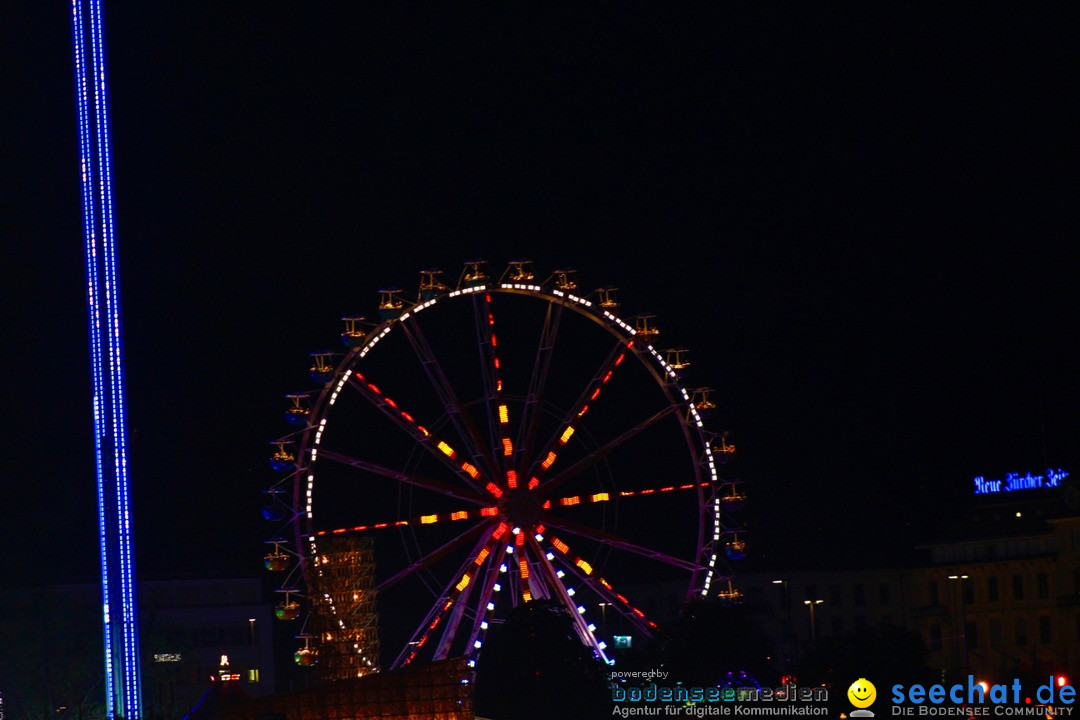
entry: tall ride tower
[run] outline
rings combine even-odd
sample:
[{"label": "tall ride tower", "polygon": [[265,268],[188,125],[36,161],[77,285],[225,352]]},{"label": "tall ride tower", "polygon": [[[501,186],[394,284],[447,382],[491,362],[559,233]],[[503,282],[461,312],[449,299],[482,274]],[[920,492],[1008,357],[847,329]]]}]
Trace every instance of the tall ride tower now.
[{"label": "tall ride tower", "polygon": [[138,628],[127,453],[126,410],[120,304],[114,224],[103,13],[101,0],[72,0],[75,82],[86,259],[93,413],[103,598],[106,706],[109,719],[138,720],[142,715]]}]

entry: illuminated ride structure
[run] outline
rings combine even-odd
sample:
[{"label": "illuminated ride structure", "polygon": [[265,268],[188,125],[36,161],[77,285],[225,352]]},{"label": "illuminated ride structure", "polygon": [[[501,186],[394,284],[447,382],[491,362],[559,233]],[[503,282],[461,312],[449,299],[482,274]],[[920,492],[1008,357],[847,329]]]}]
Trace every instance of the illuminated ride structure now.
[{"label": "illuminated ride structure", "polygon": [[72,0],[72,12],[75,80],[87,276],[87,287],[101,564],[102,572],[105,663],[105,704],[108,717],[140,718],[142,714],[135,571],[132,544],[132,520],[128,472],[126,408],[119,291],[113,205],[105,47],[101,0]]},{"label": "illuminated ride structure", "polygon": [[[277,616],[285,621],[306,615],[298,664],[332,664],[338,669],[323,677],[361,676],[380,669],[379,646],[387,669],[463,656],[472,667],[490,629],[518,603],[543,599],[565,608],[581,641],[608,663],[611,625],[653,636],[659,625],[622,588],[663,584],[684,588],[684,597],[736,598],[728,563],[744,556],[745,534],[732,514],[746,501],[742,485],[720,473],[735,447],[706,429],[705,418],[716,408],[707,388],[688,389],[680,381],[689,365],[687,349],[659,350],[656,317],[647,314],[621,319],[613,287],[579,295],[575,271],[560,270],[538,283],[530,261],[515,261],[497,278],[484,261],[467,262],[454,289],[442,283],[440,270],[422,270],[418,298],[408,303],[399,289],[380,290],[379,320],[343,317],[345,353],[313,352],[310,375],[320,389],[291,395],[286,418],[295,430],[273,443],[271,466],[281,477],[269,490],[264,516],[278,525],[265,561],[267,568],[285,574]],[[354,577],[340,571],[344,557],[352,557]],[[376,605],[380,621],[377,641],[373,631]]]}]

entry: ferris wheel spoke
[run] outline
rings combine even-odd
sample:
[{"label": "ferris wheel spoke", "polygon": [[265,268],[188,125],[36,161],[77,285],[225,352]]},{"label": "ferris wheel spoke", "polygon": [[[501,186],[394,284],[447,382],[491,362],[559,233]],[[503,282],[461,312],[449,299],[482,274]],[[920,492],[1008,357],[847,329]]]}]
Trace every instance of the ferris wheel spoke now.
[{"label": "ferris wheel spoke", "polygon": [[409,641],[395,660],[394,667],[409,665],[440,625],[447,612],[453,608],[455,615],[459,607],[463,607],[467,599],[467,592],[471,590],[472,568],[482,553],[485,559],[490,552],[492,542],[490,533],[485,533],[476,543],[464,561],[455,572],[440,594],[438,600],[410,637]]},{"label": "ferris wheel spoke", "polygon": [[590,527],[561,517],[557,517],[548,512],[543,517],[544,524],[559,529],[576,536],[587,539],[678,568],[695,572],[708,569],[695,562],[690,562],[663,552],[634,543],[619,536],[599,529]]},{"label": "ferris wheel spoke", "polygon": [[657,487],[649,487],[635,490],[601,491],[592,493],[562,497],[546,500],[542,507],[547,509],[553,506],[567,507],[593,503],[609,502],[617,498],[647,496],[659,493],[666,493],[678,491],[692,490],[709,487],[712,483],[704,482],[702,483],[688,483]]},{"label": "ferris wheel spoke", "polygon": [[536,357],[531,375],[520,422],[517,440],[517,451],[518,455],[516,465],[520,465],[524,458],[531,457],[539,430],[540,410],[543,406],[543,397],[552,360],[558,331],[564,306],[560,303],[553,303],[548,305],[538,345]]},{"label": "ferris wheel spoke", "polygon": [[518,531],[515,536],[515,551],[518,553],[515,559],[517,566],[520,583],[521,598],[523,602],[528,602],[534,599],[532,591],[533,587],[533,583],[530,579],[531,573],[529,560],[525,545],[526,535],[525,531]]},{"label": "ferris wheel spoke", "polygon": [[502,383],[500,376],[501,363],[497,349],[497,337],[494,329],[495,319],[492,309],[490,293],[484,293],[482,299],[478,293],[473,299],[474,317],[480,359],[483,397],[489,432],[489,441],[492,457],[497,459],[502,456],[502,444],[500,440],[500,429],[503,424],[497,420],[496,406],[502,396]]},{"label": "ferris wheel spoke", "polygon": [[539,487],[542,494],[547,495],[554,491],[571,479],[601,461],[617,448],[677,410],[680,406],[675,403],[666,407],[588,454],[570,466],[552,476],[547,482],[541,483]]},{"label": "ferris wheel spoke", "polygon": [[477,536],[489,530],[494,524],[493,520],[485,523],[480,523],[465,531],[440,547],[417,560],[377,585],[374,591],[382,592],[406,577],[429,567],[436,562],[459,549]]},{"label": "ferris wheel spoke", "polygon": [[440,400],[449,419],[476,465],[484,465],[492,477],[498,477],[497,466],[492,456],[483,450],[484,443],[474,422],[461,403],[418,323],[414,319],[414,323],[401,323],[402,328]]},{"label": "ferris wheel spoke", "polygon": [[569,547],[558,538],[552,537],[551,542],[554,549],[567,560],[566,566],[568,571],[572,574],[583,584],[614,607],[629,621],[650,637],[657,628],[657,624],[646,617],[644,612],[632,605],[629,599],[616,591],[609,581],[594,574],[592,565],[583,558],[572,554]]},{"label": "ferris wheel spoke", "polygon": [[466,520],[481,520],[486,517],[495,517],[499,512],[497,506],[488,506],[477,509],[452,511],[448,513],[437,513],[421,515],[411,519],[371,523],[355,526],[317,531],[314,535],[325,536],[385,529],[395,527],[425,525]]},{"label": "ferris wheel spoke", "polygon": [[495,609],[495,604],[492,599],[501,588],[498,582],[499,575],[506,570],[506,566],[501,564],[501,555],[494,551],[489,559],[483,586],[476,606],[476,614],[465,645],[466,652],[471,655],[475,655],[476,643],[481,640],[481,635],[488,628]]},{"label": "ferris wheel spoke", "polygon": [[600,644],[594,633],[589,627],[577,605],[573,600],[568,589],[564,584],[545,552],[540,547],[538,541],[534,538],[529,538],[529,544],[538,559],[537,565],[545,579],[551,591],[563,606],[567,608],[574,622],[575,629],[583,644],[590,645],[598,655],[606,661],[606,657]]},{"label": "ferris wheel spoke", "polygon": [[384,394],[379,388],[357,372],[350,379],[349,386],[357,391],[393,423],[412,437],[417,444],[449,469],[468,486],[481,493],[483,488],[476,482],[480,477],[480,472],[473,464],[460,461],[456,452],[446,442],[437,440],[425,426],[418,424],[413,416],[400,408],[396,401]]},{"label": "ferris wheel spoke", "polygon": [[452,497],[475,504],[486,506],[490,503],[492,497],[447,482],[419,475],[400,472],[371,462],[356,458],[325,448],[319,448],[317,457],[353,467],[403,483],[426,489],[436,493]]},{"label": "ferris wheel spoke", "polygon": [[[433,654],[433,661],[446,659],[465,613],[469,605],[469,598],[479,582],[472,582],[481,576],[484,567],[494,553],[498,541],[487,537],[484,546],[479,552],[469,557],[472,563],[466,562],[454,577],[458,578],[455,588],[457,594],[454,606],[451,611],[450,619],[446,623],[441,638]],[[476,610],[478,617],[481,611],[478,604]]]},{"label": "ferris wheel spoke", "polygon": [[603,386],[607,384],[613,376],[615,369],[624,361],[626,354],[633,346],[633,340],[619,340],[602,363],[599,369],[588,382],[566,416],[562,419],[553,436],[549,438],[541,452],[534,459],[527,475],[531,477],[548,469],[555,460],[557,454],[554,449],[559,445],[565,445],[575,430],[574,423],[588,412],[591,403],[595,401],[601,393]]}]

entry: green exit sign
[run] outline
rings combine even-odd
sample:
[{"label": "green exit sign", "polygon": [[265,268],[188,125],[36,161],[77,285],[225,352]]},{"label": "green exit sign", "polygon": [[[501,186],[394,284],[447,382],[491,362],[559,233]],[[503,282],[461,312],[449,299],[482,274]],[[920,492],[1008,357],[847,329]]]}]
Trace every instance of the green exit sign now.
[{"label": "green exit sign", "polygon": [[630,649],[632,645],[632,636],[614,636],[613,638],[614,648],[619,649]]}]

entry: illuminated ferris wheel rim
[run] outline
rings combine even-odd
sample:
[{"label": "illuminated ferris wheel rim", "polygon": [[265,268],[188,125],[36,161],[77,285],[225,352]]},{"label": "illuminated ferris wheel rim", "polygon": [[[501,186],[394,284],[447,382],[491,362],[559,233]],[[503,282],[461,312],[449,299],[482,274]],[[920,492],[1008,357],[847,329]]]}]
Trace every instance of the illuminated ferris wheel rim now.
[{"label": "illuminated ferris wheel rim", "polygon": [[[607,309],[597,309],[595,302],[571,292],[530,283],[491,282],[455,289],[417,303],[397,316],[385,320],[369,332],[361,345],[347,352],[334,371],[335,381],[327,384],[312,408],[311,418],[322,418],[305,429],[297,458],[310,460],[308,465],[300,464],[296,470],[299,475],[308,474],[305,497],[294,496],[295,509],[303,508],[307,531],[302,533],[297,525],[296,539],[297,549],[307,547],[308,552],[301,553],[307,573],[307,559],[318,556],[317,535],[314,531],[312,504],[315,477],[311,466],[315,462],[321,437],[327,426],[326,415],[361,360],[398,325],[439,304],[454,298],[489,293],[529,296],[550,303],[559,303],[600,326],[618,340],[634,339],[639,333],[635,328]],[[679,384],[678,373],[650,343],[642,348],[637,345],[628,348],[652,375],[671,403],[683,405],[688,422],[681,423],[687,445],[704,460],[693,465],[698,479],[695,484],[702,513],[707,510],[704,487],[716,489],[721,481],[704,433],[704,422],[691,400],[691,393]],[[714,491],[710,499],[712,534],[705,536],[705,516],[699,519],[696,565],[705,558],[704,579],[700,586],[700,595],[707,596],[717,573],[717,547],[723,528],[719,497]],[[700,477],[703,469],[708,478]]]},{"label": "illuminated ferris wheel rim", "polygon": [[[419,525],[468,519],[470,529],[414,562],[361,593],[374,598],[405,578],[422,572],[438,583],[432,565],[476,542],[442,591],[423,580],[437,601],[391,666],[409,665],[429,639],[437,640],[426,650],[434,660],[445,658],[473,626],[464,648],[472,666],[489,624],[503,616],[495,608],[543,597],[567,607],[581,640],[603,661],[610,663],[594,624],[587,621],[570,582],[600,599],[648,636],[659,627],[599,573],[595,550],[661,563],[689,580],[685,596],[706,595],[720,577],[728,580],[728,588],[714,593],[723,600],[738,598],[717,560],[721,543],[729,559],[739,559],[743,545],[738,526],[724,527],[720,491],[725,509],[736,507],[745,499],[736,482],[720,478],[717,468],[735,449],[705,430],[700,410],[715,408],[705,388],[689,391],[678,382],[686,349],[656,350],[647,340],[658,333],[650,315],[633,315],[634,327],[615,314],[614,289],[600,289],[584,298],[574,293],[573,271],[555,271],[553,283],[493,281],[481,271],[481,262],[470,262],[457,289],[451,290],[437,280],[438,271],[422,271],[419,301],[406,307],[399,290],[382,290],[379,325],[348,316],[343,341],[351,348],[334,367],[329,360],[336,352],[313,353],[312,377],[323,384],[318,393],[293,393],[288,421],[305,426],[280,441],[271,466],[280,471],[289,467],[293,501],[290,518],[299,562],[292,571],[301,573],[310,601],[319,603],[321,620],[348,633],[345,621],[328,593],[316,589],[328,558],[320,555],[320,537],[394,527],[409,531],[415,542]],[[315,465],[326,460],[464,501],[476,508],[361,526],[317,530],[314,521]],[[322,443],[331,411],[347,383],[351,403],[356,391],[453,473],[461,485],[395,470],[377,462],[337,452],[337,441]],[[643,489],[635,481],[615,491],[560,497],[552,495],[561,486],[582,488],[579,475],[642,431],[674,419],[691,455],[681,483]],[[656,493],[687,494],[695,499],[697,527],[683,522],[685,548],[674,553],[634,542],[634,525],[628,538],[553,512],[565,506],[611,501]],[[562,311],[566,308],[604,330],[617,342],[540,452],[535,454],[539,417],[560,409],[543,398]],[[483,391],[477,400],[462,403],[414,318],[431,307],[470,297],[482,361]],[[435,421],[433,434],[365,376],[364,358],[399,325],[443,404],[444,415]],[[527,394],[503,394],[492,301],[494,294],[525,296],[546,304],[547,309]],[[634,356],[666,400],[663,409],[598,447],[591,433],[594,422],[581,420],[623,360]],[[588,454],[570,460],[548,475],[547,471],[576,429]],[[265,558],[268,570],[281,571],[289,565],[276,540],[273,552]],[[482,438],[467,406],[485,405],[487,438]],[[297,617],[299,607],[288,594],[305,592],[283,586],[285,620]],[[555,533],[589,543],[587,561]],[[352,651],[372,672],[378,669],[358,643]],[[296,658],[298,664],[310,664],[313,653],[306,642]],[[523,275],[524,261],[512,263],[505,274]],[[511,415],[517,418],[517,455],[513,451]],[[459,454],[444,440],[457,438],[465,451]],[[501,583],[509,583],[510,597],[499,600]]]}]

